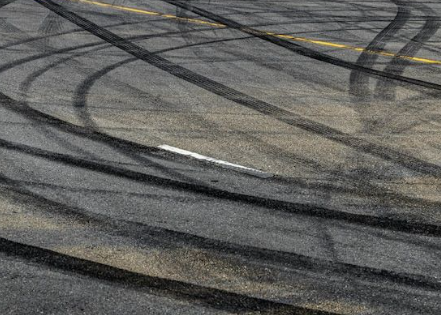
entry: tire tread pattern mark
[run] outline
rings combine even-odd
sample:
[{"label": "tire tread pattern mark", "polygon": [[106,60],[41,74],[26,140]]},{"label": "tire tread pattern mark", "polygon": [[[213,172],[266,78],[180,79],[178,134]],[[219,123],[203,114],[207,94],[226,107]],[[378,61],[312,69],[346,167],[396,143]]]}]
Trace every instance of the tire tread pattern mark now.
[{"label": "tire tread pattern mark", "polygon": [[232,192],[220,189],[151,175],[97,162],[27,146],[28,145],[17,144],[1,139],[0,140],[0,147],[3,148],[58,162],[66,165],[88,169],[97,172],[141,182],[146,182],[161,187],[186,191],[211,197],[218,198],[235,202],[240,202],[287,213],[340,221],[390,230],[441,237],[441,226],[434,224],[418,222],[385,217],[379,217],[334,210],[307,204],[296,203],[280,200]]},{"label": "tire tread pattern mark", "polygon": [[441,283],[433,279],[420,275],[404,273],[334,261],[325,260],[294,253],[228,242],[223,240],[213,239],[189,233],[172,230],[165,228],[148,225],[142,222],[131,221],[113,218],[104,214],[99,214],[51,200],[20,187],[20,182],[0,175],[0,181],[9,185],[9,190],[20,194],[22,202],[37,205],[43,212],[58,215],[110,234],[130,238],[138,242],[152,242],[156,244],[165,244],[165,246],[177,246],[181,248],[195,248],[199,250],[209,251],[217,255],[239,258],[264,265],[276,266],[293,270],[305,270],[317,273],[335,274],[352,278],[356,278],[373,283],[384,281],[426,289],[440,291]]},{"label": "tire tread pattern mark", "polygon": [[[63,121],[39,111],[23,103],[17,104],[4,99],[3,106],[8,107],[8,109],[36,122],[43,122],[61,130],[83,137],[89,138],[104,144],[109,145],[119,150],[127,153],[126,150],[141,151],[145,153],[149,152],[149,154],[161,152],[156,148],[148,147],[125,140],[118,139],[100,132],[99,130],[84,130],[84,128],[68,123],[70,122]],[[25,58],[1,67],[0,68],[0,73],[19,65],[32,61],[50,56],[54,53],[63,53],[87,47],[91,47],[100,46],[96,50],[107,48],[98,42],[85,45],[72,47],[67,49],[59,49],[53,52],[45,53],[29,58]],[[389,191],[387,198],[394,196],[395,200],[399,196],[399,200],[413,203],[417,202],[418,208],[422,205],[433,207],[438,207],[438,203],[429,202],[423,199],[416,199],[403,195],[392,195]],[[384,197],[384,190],[379,191],[371,185],[368,192],[375,191]],[[129,38],[132,40],[138,40],[148,38],[151,36],[142,35]],[[351,190],[352,194],[361,190],[357,190]],[[40,73],[49,67],[40,70]],[[31,40],[27,40],[23,43],[27,43]],[[138,60],[138,57],[131,60]],[[160,158],[164,159],[165,155]],[[1,94],[0,98],[4,98]],[[132,156],[135,152],[131,152]]]},{"label": "tire tread pattern mark", "polygon": [[[80,167],[87,168],[99,172],[105,172],[114,176],[118,176],[155,183],[170,188],[180,189],[213,197],[256,205],[262,207],[295,214],[345,221],[347,222],[409,233],[424,234],[435,236],[441,236],[441,226],[388,218],[381,218],[363,215],[352,214],[347,212],[316,207],[312,205],[296,204],[288,202],[242,194],[232,193],[227,191],[168,179],[131,171],[110,169],[86,160],[79,160],[70,158],[66,159],[61,155],[39,149],[13,144],[4,140],[0,140],[1,147],[20,151],[46,158]],[[143,152],[149,154],[160,151],[156,148],[146,147],[142,145],[117,138],[72,124],[38,111],[22,103],[17,102],[1,92],[0,99],[3,106],[15,112],[31,119],[53,125],[62,130],[104,143],[109,143],[118,148],[130,151]]]},{"label": "tire tread pattern mark", "polygon": [[[403,28],[410,18],[410,9],[402,5],[400,1],[394,0],[390,0],[398,7],[396,16],[395,17],[390,24],[379,33],[374,38],[360,55],[355,64],[365,67],[372,67],[377,59],[380,57],[376,54],[370,54],[369,51],[376,51],[383,50],[388,41],[400,30]],[[368,88],[368,77],[360,71],[352,70],[350,77],[350,91],[354,96],[362,98],[367,97],[369,93]]]},{"label": "tire tread pattern mark", "polygon": [[[407,67],[411,65],[411,61],[397,57],[399,56],[415,56],[422,47],[427,42],[439,31],[440,23],[436,14],[432,9],[422,4],[417,3],[409,3],[409,5],[423,12],[426,20],[422,28],[417,35],[416,35],[403,47],[386,67],[384,71],[398,75],[402,75]],[[377,82],[376,91],[376,95],[378,99],[389,100],[395,100],[395,90],[396,84],[391,80],[383,78]],[[397,2],[401,3],[403,2],[399,1]]]},{"label": "tire tread pattern mark", "polygon": [[287,314],[310,315],[337,315],[336,313],[314,310],[283,303],[268,300],[197,285],[174,280],[150,276],[75,257],[38,247],[15,242],[4,238],[0,238],[0,252],[9,256],[21,258],[32,263],[36,263],[47,267],[51,270],[56,270],[75,274],[106,282],[122,287],[170,297],[179,300],[240,314],[240,313],[252,311],[261,314]]},{"label": "tire tread pattern mark", "polygon": [[[166,0],[161,0],[170,4],[190,11],[194,13],[212,20],[225,25],[230,28],[238,30],[287,49],[300,55],[313,59],[351,70],[361,71],[373,76],[387,78],[403,83],[422,87],[439,91],[441,91],[441,85],[438,84],[385,72],[379,70],[368,68],[330,56],[305,47],[299,44],[288,41],[268,34],[259,30],[245,26],[235,21],[228,19],[205,10],[194,6],[190,6],[186,3],[178,1]],[[39,0],[42,1],[48,1],[53,2],[50,0]]]},{"label": "tire tread pattern mark", "polygon": [[[387,161],[396,163],[406,168],[422,173],[441,177],[441,166],[437,165],[377,144],[371,143],[365,140],[354,137],[330,127],[304,118],[296,114],[259,100],[198,74],[158,56],[139,46],[111,32],[55,3],[50,0],[34,0],[57,14],[107,42],[148,63],[179,78],[191,83],[199,87],[236,103],[257,111],[287,124],[321,136],[359,151],[379,157]],[[292,44],[291,43],[257,33],[258,38],[263,36],[284,45]],[[359,66],[351,64],[351,68],[364,68]],[[441,85],[434,85],[436,89],[441,90]],[[433,84],[421,81],[421,85],[428,84]],[[235,28],[241,26],[236,23]],[[371,72],[379,72],[367,69]],[[318,53],[309,52],[314,55]]]}]

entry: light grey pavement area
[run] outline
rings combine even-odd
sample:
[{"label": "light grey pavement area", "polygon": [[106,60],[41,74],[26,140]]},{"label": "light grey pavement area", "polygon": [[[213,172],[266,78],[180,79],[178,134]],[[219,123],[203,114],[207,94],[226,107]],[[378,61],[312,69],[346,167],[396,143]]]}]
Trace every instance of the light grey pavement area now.
[{"label": "light grey pavement area", "polygon": [[[441,2],[419,0],[335,1],[163,0],[0,0],[0,314],[424,314],[441,314],[441,30]],[[160,149],[163,144],[261,171],[274,176],[259,176]]]}]

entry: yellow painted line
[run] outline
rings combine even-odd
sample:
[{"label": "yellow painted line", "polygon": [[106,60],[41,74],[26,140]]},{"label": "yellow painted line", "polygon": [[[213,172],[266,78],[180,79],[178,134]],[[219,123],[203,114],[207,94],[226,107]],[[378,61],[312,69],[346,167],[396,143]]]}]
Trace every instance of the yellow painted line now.
[{"label": "yellow painted line", "polygon": [[110,4],[96,1],[86,0],[72,0],[78,2],[85,3],[102,7],[109,8],[130,12],[147,15],[158,16],[178,20],[199,24],[208,25],[222,28],[226,27],[224,24],[214,23],[198,19],[184,18],[173,15],[167,14],[135,8]]},{"label": "yellow painted line", "polygon": [[[342,44],[319,40],[310,39],[302,37],[297,37],[289,35],[278,34],[271,32],[252,30],[255,33],[273,36],[279,38],[291,40],[291,41],[304,42],[316,45],[330,47],[334,48],[379,55],[386,57],[398,58],[421,63],[437,65],[441,65],[441,61],[432,59],[400,55],[391,52],[383,51],[370,50],[363,48]],[[178,16],[167,14],[130,7],[110,4],[91,0],[67,0],[70,1],[74,1],[98,6],[108,8],[140,14],[162,17],[196,24],[207,25],[225,29],[227,26],[220,23],[216,23],[198,19],[178,17]],[[251,31],[248,27],[246,31]]]}]

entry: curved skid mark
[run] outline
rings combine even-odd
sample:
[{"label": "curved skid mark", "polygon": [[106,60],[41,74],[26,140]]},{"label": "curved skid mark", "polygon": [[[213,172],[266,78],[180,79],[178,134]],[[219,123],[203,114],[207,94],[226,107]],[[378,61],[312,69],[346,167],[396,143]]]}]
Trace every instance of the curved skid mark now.
[{"label": "curved skid mark", "polygon": [[[74,107],[79,113],[79,118],[84,117],[83,122],[91,128],[95,126],[94,130],[98,131],[97,125],[96,127],[86,110],[87,104],[86,97],[95,82],[112,71],[122,66],[135,61],[139,59],[136,58],[130,58],[108,66],[100,70],[82,82],[75,93],[74,102]],[[425,201],[421,199],[417,200],[401,195],[395,195],[394,193],[390,192],[386,194],[384,188],[380,188],[364,183],[367,192],[376,192],[376,197],[381,194],[389,201],[391,197],[398,201],[416,202],[420,207]],[[162,53],[173,50],[202,45],[210,43],[217,43],[242,39],[240,38],[237,39],[215,40],[207,42],[197,43],[185,45],[181,46],[154,52],[156,54]],[[277,150],[277,155],[280,155],[280,148],[273,147],[266,143],[262,142],[258,138],[247,135],[247,137],[251,137],[253,141],[259,141],[260,147],[270,146],[268,152],[273,154]],[[84,55],[93,52],[107,48],[105,47],[100,47],[87,52],[83,52],[67,58],[73,58],[80,55]],[[348,189],[355,194],[360,194],[360,186],[355,189]],[[292,160],[293,156],[287,153],[285,154]],[[214,125],[210,123],[209,127],[212,129]],[[122,150],[118,150],[124,154],[128,154]],[[314,165],[315,168],[322,167],[318,165]],[[436,203],[431,206],[440,206]],[[339,187],[338,191],[341,192],[342,188]],[[200,123],[204,123],[202,117]],[[344,174],[339,174],[340,176],[344,176]]]},{"label": "curved skid mark", "polygon": [[[139,60],[136,58],[131,58],[110,66],[96,72],[81,83],[76,90],[74,98],[74,108],[77,112],[79,117],[88,129],[92,132],[100,133],[99,129],[90,116],[87,111],[86,95],[88,94],[89,90],[97,80],[101,78],[109,72],[121,66]],[[145,157],[141,157],[137,154],[133,152],[127,152],[126,150],[119,147],[114,147],[114,149],[127,156],[144,164],[147,162],[149,166],[153,166],[161,171],[165,174],[173,176],[178,179],[185,180],[189,182],[198,183],[197,181],[156,163]],[[106,46],[102,47],[101,46],[85,52],[81,52],[59,60],[35,72],[26,80],[22,84],[25,93],[34,80],[54,67],[68,62],[77,57],[108,48],[107,44]],[[222,41],[228,41],[239,40],[237,39],[222,39],[219,40],[190,45],[186,45],[170,48],[155,52],[157,54],[168,52],[195,46],[209,44]],[[76,150],[85,153],[81,148],[73,148]],[[65,146],[72,147],[68,144],[64,143]]]},{"label": "curved skid mark", "polygon": [[[52,125],[60,129],[74,134],[105,143],[111,142],[113,146],[117,145],[125,150],[134,150],[145,151],[146,149],[150,152],[158,151],[158,148],[147,148],[142,145],[112,137],[98,132],[91,133],[80,126],[74,125],[40,112],[23,104],[18,104],[16,103],[12,104],[6,96],[7,100],[3,105],[8,107],[8,108],[37,121],[43,121]],[[33,60],[32,58],[19,61],[15,64],[19,64]],[[38,55],[36,59],[48,56],[48,54]],[[74,50],[81,47],[75,47],[74,48],[70,48],[67,50]],[[3,70],[11,67],[14,65],[8,65]],[[64,48],[61,52],[66,51]],[[99,43],[95,45],[99,46]],[[58,49],[57,53],[60,53]]]},{"label": "curved skid mark", "polygon": [[[85,81],[77,90],[81,90],[83,94],[87,94],[87,90],[93,85],[94,81],[97,80],[109,72],[122,65],[137,60],[136,58],[131,58],[116,64],[111,65],[99,71]],[[368,192],[375,192],[381,195],[389,201],[391,197],[402,202],[404,197],[406,202],[411,202],[416,203],[420,206],[421,204],[426,202],[425,200],[415,199],[400,195],[398,196],[391,192],[387,193],[384,189],[380,189],[377,187],[368,185],[366,188]],[[81,52],[60,60],[42,69],[37,71],[36,75],[42,75],[44,72],[57,65],[73,58],[84,55],[88,53],[95,52],[108,47],[99,47],[86,52]],[[65,127],[70,124],[56,119],[51,125],[62,130],[71,132],[79,136],[84,136],[90,139],[90,135],[83,133],[80,134],[76,131],[79,127],[74,131]],[[39,120],[38,115],[39,112],[23,104],[19,106],[9,107],[9,109],[17,111],[22,114],[24,114],[24,112],[18,108],[21,106],[26,106],[27,108],[25,117],[32,118]],[[114,146],[114,148],[126,155],[136,159],[138,155],[134,152],[128,153],[126,147],[121,147],[119,146],[115,147],[113,142],[109,143]],[[76,106],[82,107],[85,101],[84,95],[82,96],[78,95],[78,99],[76,96]],[[110,144],[106,141],[102,141],[103,139],[92,137],[94,140],[98,140],[104,144]],[[359,187],[355,190],[349,189],[350,192],[360,194]],[[430,206],[437,207],[439,203],[431,203]],[[102,134],[98,130],[94,130],[95,134]],[[49,117],[53,117],[45,114],[46,115],[39,118]],[[339,187],[339,191],[341,192],[342,187]],[[169,176],[170,172],[166,172]],[[162,171],[167,171],[166,168]],[[305,185],[309,188],[310,185]],[[87,89],[82,89],[87,87]]]},{"label": "curved skid mark", "polygon": [[[36,252],[35,253],[41,256],[37,256],[39,257],[43,256],[44,261],[37,261],[38,263],[42,263],[47,265],[51,267],[60,268],[63,270],[66,270],[62,268],[65,268],[66,261],[68,261],[68,264],[69,268],[71,267],[71,264],[69,262],[72,262],[72,257],[62,257],[62,262],[58,264],[58,260],[57,260],[60,254],[54,252],[48,253],[46,250],[42,249],[44,253],[42,255],[42,252],[37,248],[38,249],[22,244],[20,244],[8,241],[9,240],[0,239],[0,242],[3,248],[3,252],[8,251],[8,249],[13,248],[13,250],[9,250],[8,254],[16,255],[24,258],[29,259],[30,255],[35,262],[34,258],[30,252],[32,253]],[[96,277],[95,273],[91,275],[89,272],[94,271],[95,269],[89,265],[87,264],[91,262],[87,262],[86,265],[87,265],[86,276]],[[115,281],[113,278],[109,280],[110,279],[104,279],[105,281],[109,281],[113,282],[120,283],[122,276],[120,277],[118,272],[118,277],[117,276],[118,281]],[[178,293],[179,297],[182,294],[187,297],[189,295],[186,290],[183,294],[183,290],[179,287]],[[102,277],[106,277],[106,273],[107,269],[104,272],[103,269],[99,269],[99,273]],[[388,272],[386,271],[378,271],[378,273],[382,276],[388,276]],[[328,314],[330,313],[318,312],[314,311],[311,313],[305,313],[308,314]],[[409,282],[413,285],[419,281],[421,280],[416,281],[413,279]],[[74,272],[78,272],[78,273],[83,274],[84,268],[79,271],[78,271],[74,268],[75,269]],[[135,281],[134,278],[129,277],[128,283],[129,282]],[[293,314],[294,310],[293,309],[289,309],[289,314]],[[108,266],[100,265],[100,267],[104,266],[105,268],[114,268]],[[244,298],[241,295],[240,300],[241,298],[241,303],[243,303],[242,299]],[[57,259],[53,259],[54,257],[52,254],[55,254],[56,258]],[[228,296],[228,302],[232,298]],[[212,306],[211,302],[208,302],[208,305]],[[167,288],[167,293],[171,290]],[[72,268],[68,270],[73,272]],[[139,282],[135,282],[138,286]],[[235,306],[234,305],[236,311],[237,309],[235,304]],[[303,314],[306,311],[302,310]],[[77,262],[79,261],[75,261],[75,265]],[[134,276],[138,277],[138,274]],[[122,284],[126,285],[126,282]],[[259,308],[260,312],[262,309]],[[121,270],[116,270],[119,272]],[[77,258],[73,258],[74,260]],[[355,268],[359,268],[358,266]],[[204,299],[204,303],[206,302]],[[234,299],[233,304],[235,300]],[[273,310],[272,307],[271,310]],[[24,252],[25,254],[22,253]],[[55,265],[54,263],[55,260]],[[94,264],[96,263],[91,263]],[[111,270],[114,271],[113,269]],[[415,284],[418,285],[420,284]],[[204,297],[205,299],[205,294]]]},{"label": "curved skid mark", "polygon": [[[440,23],[433,10],[423,4],[413,3],[409,3],[409,5],[425,13],[426,15],[426,21],[421,30],[396,54],[399,56],[415,56],[420,51],[424,44],[430,40],[438,31],[440,27]],[[396,84],[390,80],[381,79],[377,82],[376,89],[376,97],[385,100],[395,100],[396,88]],[[410,60],[397,57],[394,57],[390,63],[386,67],[384,71],[398,75],[402,75],[407,67],[411,65]]]},{"label": "curved skid mark", "polygon": [[[150,151],[150,150],[157,151],[157,148],[149,148],[139,144],[133,143],[109,136],[98,133],[97,132],[91,133],[83,128],[75,125],[70,124],[35,110],[28,107],[24,108],[6,96],[5,95],[1,95],[5,105],[9,105],[8,108],[15,109],[37,120],[42,120],[49,123],[59,126],[61,129],[81,135],[87,136],[88,138],[92,137],[94,139],[102,141],[109,141],[125,149],[135,150]],[[421,233],[425,233],[421,229],[420,230]]]},{"label": "curved skid mark", "polygon": [[[254,98],[173,63],[166,59],[156,55],[145,49],[81,17],[50,0],[34,0],[98,37],[136,57],[176,77],[184,80],[210,92],[241,105],[249,108],[287,124],[321,136],[327,139],[344,145],[361,152],[369,154],[400,165],[406,168],[425,174],[433,175],[441,177],[441,166],[434,164],[380,145],[357,138],[335,129],[308,119],[302,117],[296,114]],[[437,85],[437,89],[441,87]]]},{"label": "curved skid mark", "polygon": [[259,314],[284,314],[327,315],[338,314],[323,311],[319,311],[282,303],[211,288],[174,280],[150,276],[75,257],[38,247],[15,242],[4,238],[0,238],[0,252],[9,256],[16,257],[28,262],[48,267],[51,271],[60,271],[79,276],[83,276],[128,289],[142,291],[151,294],[158,294],[179,300],[239,314],[246,312],[259,312]]},{"label": "curved skid mark", "polygon": [[15,181],[0,175],[0,181],[10,185],[8,189],[33,200],[32,203],[37,205],[43,212],[60,215],[64,218],[70,219],[80,223],[90,225],[104,232],[130,238],[138,242],[154,243],[158,246],[188,247],[196,249],[209,251],[217,255],[240,257],[246,261],[258,262],[263,265],[268,264],[294,270],[306,270],[318,273],[325,273],[332,272],[344,277],[357,278],[375,283],[379,281],[385,281],[432,290],[440,290],[441,284],[436,279],[414,274],[403,273],[340,262],[311,257],[290,252],[281,251],[233,243],[226,241],[208,238],[185,232],[176,231],[165,228],[148,225],[144,223],[112,218],[106,215],[94,213],[80,208],[69,206],[59,202],[51,200],[20,187],[21,182]]},{"label": "curved skid mark", "polygon": [[172,179],[155,176],[97,162],[58,153],[56,153],[15,143],[0,139],[0,147],[71,166],[78,167],[89,170],[140,182],[146,183],[167,189],[173,189],[231,201],[238,203],[243,203],[286,213],[335,220],[355,224],[363,225],[408,233],[420,234],[441,237],[441,226],[433,224],[390,218],[351,213],[343,211],[329,209],[308,204],[296,203],[233,192],[207,186],[185,182],[177,181]]},{"label": "curved skid mark", "polygon": [[[271,32],[260,32],[263,34],[299,42],[305,42],[317,45],[343,49],[359,52],[365,51],[371,54],[376,54],[389,57],[396,57],[415,61],[424,63],[441,65],[441,61],[437,60],[400,55],[398,56],[392,52],[371,50],[367,51],[363,48],[357,47],[331,42],[321,40],[317,40],[308,38],[291,36],[291,35],[278,34]],[[205,24],[213,26],[217,28],[224,28],[228,26],[220,23],[211,23],[207,21],[196,19],[180,17],[181,11],[176,15],[165,14],[131,7],[115,5],[103,2],[86,0],[78,0],[76,1],[103,7],[147,15],[154,15],[176,20],[179,22],[187,22],[199,24]],[[189,2],[186,2],[187,7],[189,7]],[[73,1],[75,0],[68,0]]]},{"label": "curved skid mark", "polygon": [[[369,44],[365,49],[368,50],[383,50],[388,41],[392,39],[406,24],[410,17],[410,9],[400,4],[400,1],[394,0],[390,0],[398,6],[397,14],[391,23],[378,34]],[[350,76],[350,93],[361,100],[365,99],[370,94],[369,89],[369,77],[362,72],[353,70]],[[363,51],[357,60],[355,64],[365,67],[372,68],[380,55],[370,54],[365,51]]]},{"label": "curved skid mark", "polygon": [[[185,3],[179,1],[167,0],[161,0],[172,5],[186,9],[192,12],[228,26],[229,27],[251,35],[287,49],[293,52],[306,57],[351,70],[357,70],[376,77],[383,77],[407,84],[418,86],[439,91],[441,91],[441,85],[416,79],[396,75],[373,69],[364,67],[324,54],[307,48],[295,43],[293,43],[283,39],[283,37],[292,37],[288,35],[279,35],[275,37],[262,31],[245,26],[237,22],[212,13],[200,8],[193,6],[190,7]],[[42,3],[51,3],[57,6],[59,6],[50,0],[33,0]]]}]

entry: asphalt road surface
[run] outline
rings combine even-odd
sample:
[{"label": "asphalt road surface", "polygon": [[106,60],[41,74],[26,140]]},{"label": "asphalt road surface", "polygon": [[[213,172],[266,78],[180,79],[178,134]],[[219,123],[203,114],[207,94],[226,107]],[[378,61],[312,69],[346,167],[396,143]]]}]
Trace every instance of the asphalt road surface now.
[{"label": "asphalt road surface", "polygon": [[[158,0],[0,0],[0,314],[388,314],[441,314],[441,2],[421,0],[194,0],[190,1]],[[237,165],[233,166],[184,155],[179,149]]]}]

